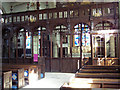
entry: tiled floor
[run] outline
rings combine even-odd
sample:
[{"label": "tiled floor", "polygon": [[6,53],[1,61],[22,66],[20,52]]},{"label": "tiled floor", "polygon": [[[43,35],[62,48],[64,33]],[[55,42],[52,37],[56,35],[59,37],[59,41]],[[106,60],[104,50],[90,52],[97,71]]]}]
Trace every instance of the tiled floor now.
[{"label": "tiled floor", "polygon": [[51,72],[53,73],[49,72],[46,72],[45,74],[45,78],[42,79],[34,82],[33,83],[22,88],[21,90],[25,88],[55,88],[59,90],[59,89],[65,82],[69,82],[70,78],[74,77],[75,75],[75,73],[55,73]]}]

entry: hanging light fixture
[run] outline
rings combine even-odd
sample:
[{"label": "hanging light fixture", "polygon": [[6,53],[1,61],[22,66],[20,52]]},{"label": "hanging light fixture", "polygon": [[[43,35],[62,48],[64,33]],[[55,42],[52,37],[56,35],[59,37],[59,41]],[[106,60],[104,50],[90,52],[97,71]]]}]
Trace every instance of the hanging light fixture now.
[{"label": "hanging light fixture", "polygon": [[27,10],[29,10],[29,3],[27,3]]},{"label": "hanging light fixture", "polygon": [[12,13],[13,9],[13,6],[11,6],[10,10]]}]

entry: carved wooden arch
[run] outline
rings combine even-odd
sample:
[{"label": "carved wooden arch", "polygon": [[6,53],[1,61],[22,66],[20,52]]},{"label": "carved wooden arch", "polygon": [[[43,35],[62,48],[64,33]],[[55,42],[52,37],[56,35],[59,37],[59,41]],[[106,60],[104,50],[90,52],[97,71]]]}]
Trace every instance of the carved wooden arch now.
[{"label": "carved wooden arch", "polygon": [[36,26],[32,28],[33,31],[39,29],[37,28],[42,27],[46,28],[46,26],[40,25],[36,25]]},{"label": "carved wooden arch", "polygon": [[79,22],[72,25],[72,31],[74,29],[74,25],[75,26],[78,24],[83,24],[88,25],[89,29],[91,28],[90,23],[88,21],[87,23],[83,22]]},{"label": "carved wooden arch", "polygon": [[57,26],[61,26],[62,25],[66,27],[67,29],[67,25],[62,23],[57,24],[53,25],[52,30],[54,30]]},{"label": "carved wooden arch", "polygon": [[13,32],[19,32],[19,30],[24,29],[26,30],[26,28],[27,27],[23,26],[19,25],[21,26],[17,26],[13,27],[15,26],[11,27],[13,30]]},{"label": "carved wooden arch", "polygon": [[96,22],[94,25],[93,31],[95,29],[98,24],[102,24],[102,27],[104,23],[106,23],[110,24],[111,28],[109,29],[113,29],[114,27],[114,26],[113,22],[102,20],[104,21]]}]

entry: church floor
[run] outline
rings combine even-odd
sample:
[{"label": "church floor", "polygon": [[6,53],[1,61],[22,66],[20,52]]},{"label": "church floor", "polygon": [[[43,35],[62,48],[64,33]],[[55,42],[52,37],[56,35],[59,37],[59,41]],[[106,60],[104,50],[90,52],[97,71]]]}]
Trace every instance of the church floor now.
[{"label": "church floor", "polygon": [[[60,90],[60,88],[65,82],[69,82],[73,77],[74,79],[75,73],[65,73],[51,72],[46,72],[45,74],[45,78],[41,79],[31,83],[31,84],[24,87],[18,90],[26,90],[30,89],[34,90],[31,88],[35,88],[35,90],[37,89],[38,90],[50,90],[48,89],[53,90]],[[120,89],[116,89],[102,88],[94,88],[90,90],[97,90],[95,89],[100,90],[118,90]]]},{"label": "church floor", "polygon": [[58,73],[50,72],[46,72],[45,74],[45,78],[42,79],[34,82],[31,84],[26,86],[19,90],[24,90],[24,88],[57,88],[55,89],[59,88],[57,89],[59,90],[59,89],[65,82],[69,82],[70,78],[74,77],[75,75],[75,73]]}]

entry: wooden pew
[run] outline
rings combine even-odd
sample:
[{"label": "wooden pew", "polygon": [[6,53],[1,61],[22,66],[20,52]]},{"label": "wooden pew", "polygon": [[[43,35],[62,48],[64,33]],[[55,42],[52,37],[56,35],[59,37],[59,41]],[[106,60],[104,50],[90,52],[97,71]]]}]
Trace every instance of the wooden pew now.
[{"label": "wooden pew", "polygon": [[[24,68],[24,73],[25,77],[24,75],[25,79],[25,85],[32,83],[34,82],[32,81],[35,80],[34,81],[40,79],[41,77],[40,78],[41,71],[40,67],[37,66],[39,65],[29,64],[6,64],[8,65],[4,64],[3,63],[3,67],[7,67],[8,68],[12,67],[17,68]],[[33,79],[33,78],[34,78],[34,79]]]},{"label": "wooden pew", "polygon": [[75,76],[75,78],[102,78],[107,79],[105,78],[114,79],[120,79],[120,73],[76,73]]},{"label": "wooden pew", "polygon": [[78,72],[83,73],[119,73],[120,71],[120,70],[110,70],[98,69],[80,69],[80,71]]},{"label": "wooden pew", "polygon": [[[95,66],[87,65],[83,67],[75,74],[75,78],[74,79],[76,80],[73,80],[68,83],[65,83],[67,84],[62,86],[62,90],[78,90],[75,88],[78,88],[79,87],[79,89],[79,90],[83,90],[83,88],[88,88],[85,86],[89,85],[87,86],[92,86],[93,84],[93,87],[89,87],[92,88],[94,88],[94,85],[96,85],[96,84],[100,86],[97,88],[109,88],[120,89],[120,66],[116,65],[117,66]],[[81,85],[84,87],[80,87],[78,86],[81,86]]]},{"label": "wooden pew", "polygon": [[109,88],[120,89],[120,84],[104,84],[103,83],[102,88]]},{"label": "wooden pew", "polygon": [[7,68],[5,67],[2,69],[7,71],[10,70],[12,71],[12,88],[16,88],[14,89],[18,88],[21,88],[25,86],[24,75],[24,69],[22,68]]},{"label": "wooden pew", "polygon": [[38,64],[41,68],[41,78],[44,78],[45,76],[45,57],[41,56],[43,57],[39,57]]},{"label": "wooden pew", "polygon": [[76,90],[76,88],[79,88],[79,90],[83,90],[81,89],[85,88],[83,89],[88,88],[85,90],[89,89],[88,90],[91,88],[108,88],[106,87],[110,88],[119,89],[120,87],[120,79],[107,79],[93,78],[76,78],[72,79],[69,83],[65,83],[65,84],[61,86],[61,90],[67,90],[71,89],[72,90]]},{"label": "wooden pew", "polygon": [[110,70],[120,69],[120,65],[108,66],[97,66],[89,65],[85,65],[87,66],[83,66],[82,69],[105,69],[107,70],[112,69]]},{"label": "wooden pew", "polygon": [[8,71],[4,70],[2,71],[0,71],[2,74],[2,79],[1,77],[2,81],[1,79],[2,83],[1,82],[2,86],[1,84],[2,87],[0,88],[5,89],[12,88],[12,71],[10,71],[6,70]]}]

